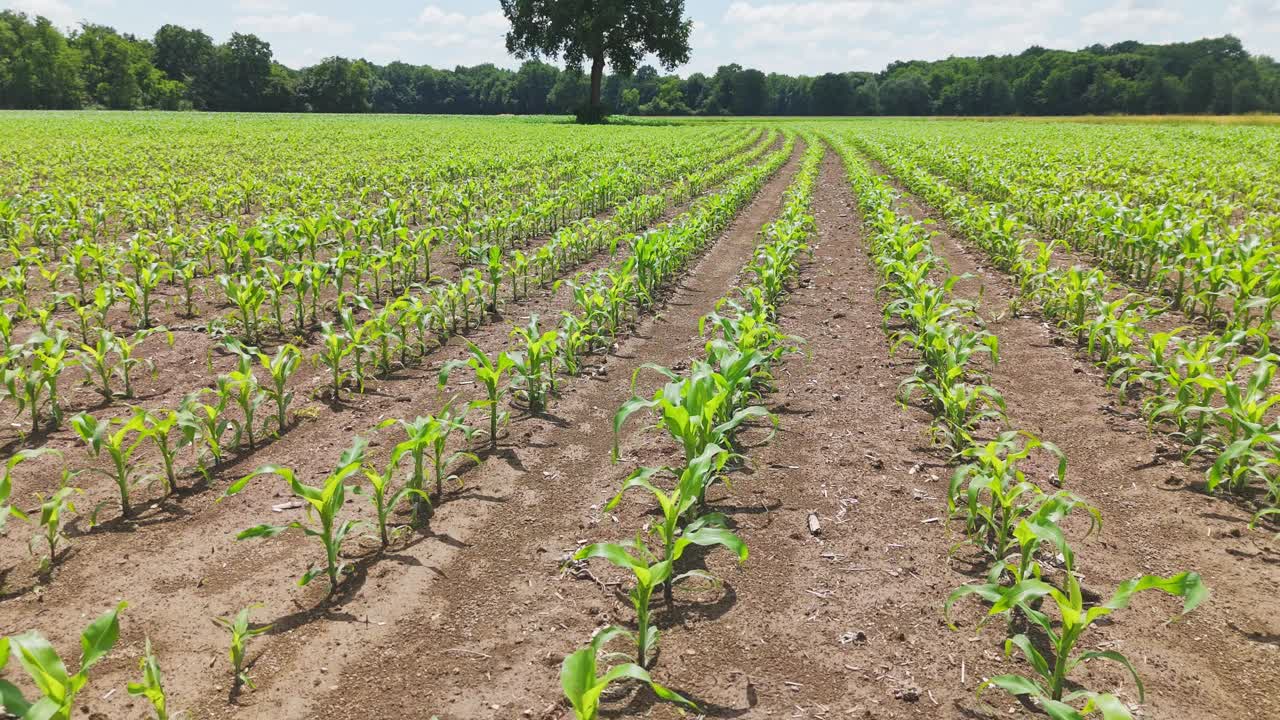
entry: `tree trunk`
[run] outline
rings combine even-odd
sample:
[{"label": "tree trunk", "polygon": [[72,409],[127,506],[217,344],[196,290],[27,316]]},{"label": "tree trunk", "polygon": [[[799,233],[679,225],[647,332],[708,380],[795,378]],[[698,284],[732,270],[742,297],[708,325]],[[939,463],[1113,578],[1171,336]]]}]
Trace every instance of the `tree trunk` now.
[{"label": "tree trunk", "polygon": [[601,105],[602,83],[604,64],[604,56],[602,52],[592,58],[590,86],[590,94],[587,108],[580,115],[579,120],[587,122],[602,122],[604,118],[604,111]]}]

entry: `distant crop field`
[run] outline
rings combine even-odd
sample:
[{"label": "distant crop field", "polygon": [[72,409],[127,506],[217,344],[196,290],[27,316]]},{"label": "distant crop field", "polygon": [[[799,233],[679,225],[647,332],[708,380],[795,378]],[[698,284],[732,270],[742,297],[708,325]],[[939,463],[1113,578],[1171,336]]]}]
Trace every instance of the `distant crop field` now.
[{"label": "distant crop field", "polygon": [[572,718],[613,717],[1002,717],[1026,703],[1062,716],[1271,718],[1280,675],[1275,515],[1280,499],[1276,324],[1280,298],[1280,130],[1272,118],[947,119],[632,119],[584,127],[557,118],[0,112],[0,449],[0,704],[15,717]]}]

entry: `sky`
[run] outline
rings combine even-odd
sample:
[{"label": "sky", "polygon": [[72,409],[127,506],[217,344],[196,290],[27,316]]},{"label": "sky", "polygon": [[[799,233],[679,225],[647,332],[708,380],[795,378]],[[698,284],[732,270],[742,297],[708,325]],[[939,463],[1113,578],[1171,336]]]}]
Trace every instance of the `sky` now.
[{"label": "sky", "polygon": [[[1032,45],[1074,50],[1096,43],[1185,41],[1231,33],[1240,38],[1250,52],[1280,57],[1280,0],[901,0],[686,0],[686,15],[694,21],[691,60],[677,73],[713,72],[717,66],[734,62],[768,72],[811,75],[855,70],[878,71],[894,60],[935,60],[950,56],[1016,53]],[[278,61],[297,69],[329,56],[362,57],[381,65],[396,60],[445,68],[489,62],[512,68],[521,62],[507,55],[502,38],[507,26],[496,0],[368,0],[356,3],[333,0],[202,0],[198,2],[147,0],[0,0],[0,7],[45,16],[64,29],[86,20],[149,38],[165,22],[202,29],[220,43],[234,31],[254,33],[270,43]]]}]

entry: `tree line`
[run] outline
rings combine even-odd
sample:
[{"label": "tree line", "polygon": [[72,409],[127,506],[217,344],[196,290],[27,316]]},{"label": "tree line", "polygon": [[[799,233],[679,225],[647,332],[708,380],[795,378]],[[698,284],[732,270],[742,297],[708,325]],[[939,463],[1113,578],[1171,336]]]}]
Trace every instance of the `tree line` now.
[{"label": "tree line", "polygon": [[[486,65],[440,69],[397,62],[382,65],[334,56],[297,71],[275,61],[270,44],[251,34],[236,33],[220,44],[201,31],[167,24],[147,39],[88,22],[65,34],[45,18],[0,11],[0,107],[15,109],[68,109],[87,108],[286,112],[519,114],[568,113],[584,105],[591,81],[583,72],[529,59],[515,71]],[[603,103],[617,113],[640,115],[1035,115],[1280,112],[1280,65],[1270,57],[1250,55],[1236,37],[1226,37],[1155,46],[1134,41],[1067,52],[1034,47],[1016,55],[893,63],[880,73],[853,72],[794,77],[727,64],[712,74],[664,75],[646,64],[629,76],[605,75],[601,92]]]}]

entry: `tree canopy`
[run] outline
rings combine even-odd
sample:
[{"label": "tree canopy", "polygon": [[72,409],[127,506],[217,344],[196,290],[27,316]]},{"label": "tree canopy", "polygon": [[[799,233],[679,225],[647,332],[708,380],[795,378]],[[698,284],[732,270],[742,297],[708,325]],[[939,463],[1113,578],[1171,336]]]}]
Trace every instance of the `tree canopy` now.
[{"label": "tree canopy", "polygon": [[[1060,115],[1126,113],[1238,113],[1280,110],[1280,64],[1268,57],[1250,55],[1236,37],[1226,37],[1155,46],[1131,42],[1067,52],[1034,47],[1019,54],[894,63],[880,72],[831,72],[812,77],[769,73],[735,64],[720,66],[713,74],[665,75],[641,62],[643,54],[608,56],[609,72],[600,78],[598,102],[618,112],[634,115]],[[243,111],[433,113],[573,113],[590,102],[593,79],[571,60],[586,60],[559,44],[559,53],[571,61],[568,71],[534,58],[512,71],[490,64],[446,69],[395,62],[382,66],[360,59],[330,57],[299,71],[276,62],[270,44],[252,34],[235,34],[220,44],[200,30],[165,24],[148,40],[88,22],[65,34],[44,18],[0,10],[0,107],[43,109],[84,108]],[[678,3],[657,3],[679,15]]]},{"label": "tree canopy", "polygon": [[603,76],[606,60],[614,72],[624,77],[632,74],[643,57],[651,53],[669,70],[688,61],[690,54],[689,39],[693,21],[684,18],[684,0],[501,0],[502,11],[512,26],[506,37],[507,50],[520,58],[561,55],[570,68],[581,68],[585,61],[590,61],[590,85],[589,106],[580,115],[580,119],[597,120],[603,117],[601,98]]}]

